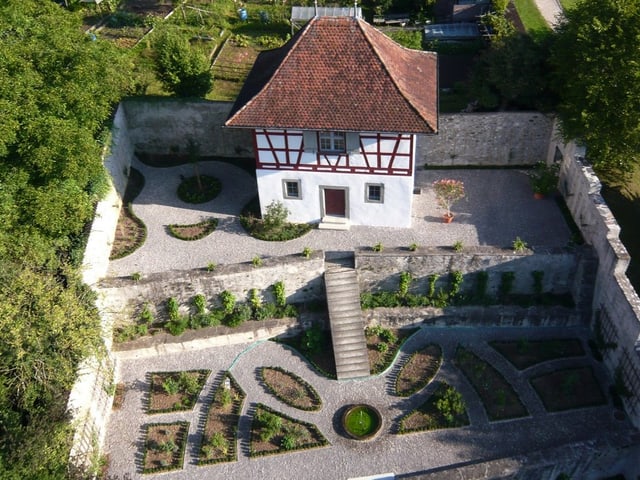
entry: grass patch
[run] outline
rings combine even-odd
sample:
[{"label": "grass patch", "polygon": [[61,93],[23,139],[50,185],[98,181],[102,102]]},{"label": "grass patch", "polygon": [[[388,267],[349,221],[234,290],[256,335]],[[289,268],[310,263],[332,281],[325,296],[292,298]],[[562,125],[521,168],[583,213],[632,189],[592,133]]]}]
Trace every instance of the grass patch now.
[{"label": "grass patch", "polygon": [[431,344],[418,351],[414,352],[401,368],[396,378],[395,385],[395,394],[402,397],[407,397],[419,391],[431,382],[437,373],[442,363],[442,351],[439,345]]},{"label": "grass patch", "polygon": [[269,392],[286,404],[292,407],[307,411],[316,411],[320,409],[322,405],[321,399],[317,391],[308,383],[298,376],[279,367],[261,367],[259,371],[260,378]]},{"label": "grass patch", "polygon": [[330,444],[315,425],[295,419],[272,409],[262,404],[258,404],[253,415],[250,437],[250,457],[255,457],[293,451],[321,447]]},{"label": "grass patch", "polygon": [[577,3],[578,0],[559,0],[563,10],[568,10],[574,8]]},{"label": "grass patch", "polygon": [[534,377],[529,381],[541,399],[547,411],[554,412],[606,404],[606,399],[591,367],[586,366],[577,368],[565,369]]},{"label": "grass patch", "polygon": [[151,424],[147,425],[145,438],[143,464],[143,473],[154,473],[179,469],[183,467],[184,456],[187,439],[189,424],[188,422],[175,422],[177,423]]},{"label": "grass patch", "polygon": [[474,388],[481,400],[490,421],[495,421],[528,416],[528,412],[520,400],[516,392],[506,379],[490,364],[479,357],[472,352],[459,345],[457,348],[454,360],[455,365],[461,370]]},{"label": "grass patch", "polygon": [[209,370],[194,370],[190,371],[170,372],[158,372],[150,374],[150,387],[148,413],[159,413],[188,410],[192,409],[205,382],[210,372]]},{"label": "grass patch", "polygon": [[167,226],[169,233],[176,238],[187,241],[192,241],[201,239],[213,232],[216,228],[218,224],[218,220],[214,218],[211,218],[195,224],[183,225],[171,224]]},{"label": "grass patch", "polygon": [[561,358],[580,357],[586,354],[579,339],[557,339],[530,341],[526,339],[522,339],[517,341],[497,341],[489,342],[490,346],[496,350],[518,369],[522,370],[543,362]]},{"label": "grass patch", "polygon": [[400,418],[397,428],[397,433],[403,434],[407,433],[440,429],[449,428],[457,428],[469,425],[469,421],[464,403],[461,396],[456,389],[443,382],[440,382],[433,394],[429,397],[427,401],[411,412]]},{"label": "grass patch", "polygon": [[519,16],[528,34],[529,33],[548,33],[551,29],[537,7],[534,0],[513,0],[515,6]]},{"label": "grass patch", "polygon": [[220,383],[214,393],[212,401],[209,406],[203,431],[203,437],[198,456],[198,464],[203,465],[233,461],[237,461],[237,427],[241,411],[246,395],[230,373],[226,372],[223,376]]},{"label": "grass patch", "polygon": [[221,182],[217,178],[206,175],[201,175],[185,178],[178,187],[177,193],[179,198],[186,203],[197,204],[204,203],[214,199],[218,196],[222,188]]}]

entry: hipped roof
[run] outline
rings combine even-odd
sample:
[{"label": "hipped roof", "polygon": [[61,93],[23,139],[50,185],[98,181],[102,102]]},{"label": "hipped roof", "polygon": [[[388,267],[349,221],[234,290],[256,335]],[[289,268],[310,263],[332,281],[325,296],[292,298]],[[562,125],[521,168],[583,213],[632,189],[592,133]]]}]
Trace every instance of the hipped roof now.
[{"label": "hipped roof", "polygon": [[262,52],[258,57],[233,107],[226,124],[230,127],[416,133],[436,133],[438,123],[437,98],[437,57],[435,53],[411,50],[401,46],[359,18],[347,17],[315,17],[308,22],[291,40],[278,49]]}]

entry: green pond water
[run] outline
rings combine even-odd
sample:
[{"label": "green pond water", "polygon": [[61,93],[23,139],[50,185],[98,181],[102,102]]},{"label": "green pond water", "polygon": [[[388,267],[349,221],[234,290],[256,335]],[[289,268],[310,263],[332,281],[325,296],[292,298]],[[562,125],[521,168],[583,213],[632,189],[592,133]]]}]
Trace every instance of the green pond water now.
[{"label": "green pond water", "polygon": [[375,432],[378,426],[378,419],[376,413],[366,406],[358,406],[353,409],[345,416],[344,423],[348,432],[355,436],[365,436]]}]

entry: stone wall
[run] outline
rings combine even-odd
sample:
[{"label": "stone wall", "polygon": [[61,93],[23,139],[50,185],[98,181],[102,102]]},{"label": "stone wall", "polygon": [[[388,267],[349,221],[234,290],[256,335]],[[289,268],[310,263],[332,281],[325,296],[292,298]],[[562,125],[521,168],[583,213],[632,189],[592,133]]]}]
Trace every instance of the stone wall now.
[{"label": "stone wall", "polygon": [[428,289],[428,276],[432,274],[440,275],[435,287],[445,289],[449,286],[448,272],[459,271],[465,276],[460,291],[473,292],[477,284],[476,277],[478,272],[485,271],[488,275],[487,294],[493,296],[497,295],[503,272],[516,272],[512,292],[518,294],[534,294],[532,271],[543,271],[542,291],[557,294],[570,293],[574,299],[579,297],[580,279],[576,276],[578,258],[577,249],[549,249],[544,251],[537,249],[535,253],[530,250],[520,253],[495,247],[476,246],[464,248],[463,252],[456,252],[450,248],[428,247],[421,248],[415,252],[399,249],[389,249],[379,253],[363,248],[356,251],[355,259],[361,291],[397,291],[401,272],[410,272],[413,279],[409,292],[425,294]]},{"label": "stone wall", "polygon": [[619,238],[620,228],[600,193],[601,185],[593,170],[584,160],[584,149],[577,147],[574,143],[564,144],[556,135],[549,149],[549,159],[558,158],[560,153],[563,158],[559,184],[561,192],[586,242],[595,248],[599,262],[593,297],[593,328],[601,332],[606,342],[610,343],[612,347],[604,350],[604,359],[613,379],[616,371],[620,371],[626,387],[632,394],[628,397],[622,397],[626,410],[635,426],[640,428],[640,299],[626,276],[626,272],[630,259],[629,255]]},{"label": "stone wall", "polygon": [[494,306],[460,306],[441,308],[431,307],[409,308],[377,308],[363,311],[363,317],[367,326],[380,325],[387,328],[400,328],[423,325],[441,327],[459,326],[474,327],[565,327],[585,326],[584,316],[572,308],[557,306],[550,307],[544,306],[525,307],[496,305]]},{"label": "stone wall", "polygon": [[637,478],[640,474],[640,464],[637,460],[640,455],[640,447],[637,442],[631,442],[626,439],[616,444],[595,441],[575,443],[533,452],[523,455],[490,460],[482,462],[471,462],[414,474],[404,474],[401,478],[415,480],[484,480],[488,478],[509,480],[558,480],[563,473],[570,479],[593,480],[613,477],[621,474],[628,479]]},{"label": "stone wall", "polygon": [[122,104],[117,109],[112,128],[112,139],[108,154],[104,161],[105,168],[110,176],[110,184],[108,193],[97,205],[83,260],[82,271],[84,284],[92,285],[100,279],[105,277],[108,269],[109,260],[123,198],[128,179],[129,171],[133,155],[133,144],[129,134],[126,116]]},{"label": "stone wall", "polygon": [[214,102],[202,100],[188,100],[169,98],[165,99],[131,99],[123,102],[128,124],[128,133],[136,151],[152,154],[185,154],[188,139],[193,138],[200,146],[200,153],[205,156],[242,157],[253,157],[253,139],[251,133],[244,129],[229,129],[222,127],[232,107],[232,102]]},{"label": "stone wall", "polygon": [[531,165],[546,159],[553,128],[553,117],[537,112],[497,112],[499,113],[441,114],[439,118],[439,131],[437,135],[418,137],[416,152],[416,164],[418,168],[424,165],[433,166],[500,166]]},{"label": "stone wall", "polygon": [[215,305],[219,293],[226,289],[234,294],[238,301],[246,301],[250,290],[254,288],[258,290],[264,301],[273,301],[271,285],[280,280],[284,282],[287,303],[300,303],[324,298],[324,285],[322,276],[324,271],[324,253],[316,250],[308,260],[299,255],[269,258],[264,260],[260,267],[255,267],[250,263],[218,266],[214,272],[202,270],[171,271],[146,276],[137,281],[127,277],[104,279],[99,285],[99,307],[103,318],[107,318],[110,324],[116,326],[127,324],[137,317],[140,308],[147,302],[160,319],[165,313],[165,305],[168,298],[173,297],[178,301],[182,312],[187,313],[190,307],[192,298],[199,293],[206,296],[210,305]]}]

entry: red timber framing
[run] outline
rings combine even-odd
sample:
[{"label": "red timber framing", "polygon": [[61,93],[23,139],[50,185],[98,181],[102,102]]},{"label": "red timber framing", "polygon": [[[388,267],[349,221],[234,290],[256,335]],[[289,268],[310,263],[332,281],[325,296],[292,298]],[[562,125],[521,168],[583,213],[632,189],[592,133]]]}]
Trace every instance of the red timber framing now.
[{"label": "red timber framing", "polygon": [[299,131],[273,130],[254,130],[254,142],[256,154],[256,168],[267,169],[311,171],[408,176],[413,174],[413,165],[414,135],[408,134],[360,133],[359,138],[360,151],[333,155],[314,151],[305,152],[303,133]]}]

